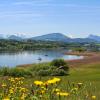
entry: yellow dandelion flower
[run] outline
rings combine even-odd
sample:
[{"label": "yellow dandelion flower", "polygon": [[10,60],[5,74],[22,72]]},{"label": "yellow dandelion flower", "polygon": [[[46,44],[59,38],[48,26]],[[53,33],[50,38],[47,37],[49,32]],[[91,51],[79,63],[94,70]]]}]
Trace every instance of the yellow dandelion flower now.
[{"label": "yellow dandelion flower", "polygon": [[57,95],[62,96],[69,96],[69,93],[67,92],[57,92]]},{"label": "yellow dandelion flower", "polygon": [[12,90],[11,88],[9,91],[10,94],[13,94],[14,92],[13,88]]},{"label": "yellow dandelion flower", "polygon": [[5,97],[1,100],[10,100],[10,98],[9,97]]},{"label": "yellow dandelion flower", "polygon": [[51,79],[46,82],[48,84],[54,84],[60,81],[62,79],[58,78],[54,77],[56,78]]},{"label": "yellow dandelion flower", "polygon": [[49,80],[45,83],[50,84],[55,84],[57,82],[54,80]]},{"label": "yellow dandelion flower", "polygon": [[61,79],[59,78],[55,78],[57,77],[53,78],[53,80],[57,82],[61,81]]},{"label": "yellow dandelion flower", "polygon": [[92,96],[92,98],[91,96],[92,100],[95,100],[96,98],[96,96]]},{"label": "yellow dandelion flower", "polygon": [[41,81],[34,81],[34,84],[38,86],[39,86],[43,85],[43,82]]},{"label": "yellow dandelion flower", "polygon": [[53,92],[60,92],[60,89],[56,88],[57,89],[53,89]]}]

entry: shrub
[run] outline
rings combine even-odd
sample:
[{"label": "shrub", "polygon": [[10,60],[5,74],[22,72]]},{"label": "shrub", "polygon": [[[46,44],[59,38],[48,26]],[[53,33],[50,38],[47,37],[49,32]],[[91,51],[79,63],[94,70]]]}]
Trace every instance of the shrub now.
[{"label": "shrub", "polygon": [[45,65],[41,67],[40,68],[36,73],[37,75],[42,76],[52,76],[50,75],[54,72],[52,71],[56,69],[55,66]]},{"label": "shrub", "polygon": [[51,64],[52,66],[56,66],[58,68],[63,69],[67,71],[68,71],[69,68],[67,64],[64,60],[65,59],[56,59],[52,61]]},{"label": "shrub", "polygon": [[58,59],[54,60],[50,63],[44,63],[38,64],[34,64],[30,67],[28,67],[25,69],[24,67],[22,68],[15,67],[15,68],[4,67],[0,68],[0,75],[5,76],[21,77],[32,77],[37,75],[38,76],[52,76],[53,75],[58,76],[67,75],[68,73],[68,68],[69,70],[67,63],[62,59]]},{"label": "shrub", "polygon": [[42,70],[39,70],[37,74],[40,76],[50,76],[51,74],[50,68],[49,70],[45,70],[41,69]]}]

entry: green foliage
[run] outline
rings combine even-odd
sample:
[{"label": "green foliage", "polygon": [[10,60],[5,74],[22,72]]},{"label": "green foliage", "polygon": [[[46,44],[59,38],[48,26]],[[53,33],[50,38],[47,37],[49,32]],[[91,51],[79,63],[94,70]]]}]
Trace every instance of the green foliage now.
[{"label": "green foliage", "polygon": [[62,69],[57,69],[53,68],[53,69],[50,68],[45,70],[41,69],[37,72],[38,77],[39,76],[63,76],[68,75],[68,72]]},{"label": "green foliage", "polygon": [[8,67],[4,67],[0,68],[0,75],[7,76],[8,75],[10,70],[9,69]]},{"label": "green foliage", "polygon": [[51,65],[59,67],[62,66],[66,65],[66,62],[62,59],[56,59],[52,61],[51,64]]},{"label": "green foliage", "polygon": [[100,43],[86,43],[88,42],[84,43],[86,42],[82,43],[67,43],[63,42],[51,41],[37,41],[33,40],[35,41],[30,40],[24,41],[26,40],[20,41],[10,40],[6,40],[0,39],[0,51],[16,51],[29,50],[33,50],[48,49],[52,49],[61,48],[65,48],[69,50],[82,51],[88,51],[86,50],[95,51],[93,50],[98,51],[100,51],[99,47],[100,49]]},{"label": "green foliage", "polygon": [[19,77],[26,77],[29,76],[27,77],[32,76],[32,73],[30,71],[22,69],[14,68],[3,67],[1,68],[0,69],[0,75],[4,76],[8,76]]},{"label": "green foliage", "polygon": [[61,69],[57,69],[59,70],[53,70],[52,75],[53,76],[64,76],[68,75],[68,71]]},{"label": "green foliage", "polygon": [[[59,60],[55,60],[50,63],[44,63],[38,64],[34,64],[30,67],[27,66],[26,68],[22,67],[11,68],[5,67],[0,68],[0,75],[2,76],[6,76],[21,77],[31,77],[35,76],[33,77],[38,76],[61,76],[68,75],[68,68],[69,70],[68,66],[64,60],[60,59]],[[60,66],[63,66],[61,69]],[[58,65],[57,63],[58,61]],[[57,65],[59,66],[56,66]]]},{"label": "green foliage", "polygon": [[50,63],[36,64],[32,66],[30,70],[35,74],[33,75],[44,76],[61,76],[68,75],[68,70],[69,68],[66,62],[62,59],[57,59],[55,60],[54,60]]},{"label": "green foliage", "polygon": [[56,67],[67,71],[69,69],[67,64],[65,60],[64,62],[64,59],[56,59],[52,61],[51,64],[52,66],[56,66]]},{"label": "green foliage", "polygon": [[84,47],[80,47],[72,49],[75,51],[82,52],[86,51],[86,48]]},{"label": "green foliage", "polygon": [[36,73],[40,76],[50,76],[51,74],[51,70],[50,69],[46,70],[40,69],[42,70],[40,70]]},{"label": "green foliage", "polygon": [[0,40],[0,51],[16,51],[29,50],[33,50],[48,49],[53,49],[61,47],[61,48],[65,48],[67,46],[65,45],[67,44],[58,42],[46,41],[31,41],[27,40],[29,41],[23,41],[25,40],[21,41],[9,40]]}]

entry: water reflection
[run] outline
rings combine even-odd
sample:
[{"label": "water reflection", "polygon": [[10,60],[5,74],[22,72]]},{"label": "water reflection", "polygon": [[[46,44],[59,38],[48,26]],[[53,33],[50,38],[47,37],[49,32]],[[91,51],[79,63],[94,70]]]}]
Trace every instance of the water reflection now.
[{"label": "water reflection", "polygon": [[76,59],[80,59],[84,58],[81,56],[77,56],[73,55],[74,56],[70,55],[64,55],[65,50],[38,50],[34,51],[29,51],[15,52],[0,52],[0,66],[8,66],[12,67],[17,65],[26,64],[34,63],[47,62],[54,60],[52,59],[57,59],[62,58],[67,60]]}]

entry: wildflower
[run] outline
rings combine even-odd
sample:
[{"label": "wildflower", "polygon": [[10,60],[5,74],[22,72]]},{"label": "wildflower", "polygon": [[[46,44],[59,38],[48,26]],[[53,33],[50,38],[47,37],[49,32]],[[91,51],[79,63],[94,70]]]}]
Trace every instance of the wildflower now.
[{"label": "wildflower", "polygon": [[10,100],[10,98],[8,97],[4,97],[3,100]]},{"label": "wildflower", "polygon": [[69,96],[69,93],[67,92],[57,92],[57,95],[62,96]]},{"label": "wildflower", "polygon": [[92,96],[92,98],[91,96],[92,100],[95,100],[96,98],[96,96]]},{"label": "wildflower", "polygon": [[34,84],[38,86],[39,86],[43,85],[43,82],[41,81],[34,81]]},{"label": "wildflower", "polygon": [[2,85],[2,87],[6,87],[7,86],[4,82]]},{"label": "wildflower", "polygon": [[17,81],[19,82],[16,84],[21,85],[23,84],[23,81]]},{"label": "wildflower", "polygon": [[49,84],[54,84],[60,81],[62,79],[58,78],[54,78],[52,79],[47,81],[46,83]]},{"label": "wildflower", "polygon": [[15,83],[15,79],[14,78],[10,78],[9,80],[11,83]]},{"label": "wildflower", "polygon": [[13,94],[14,92],[13,88],[12,90],[11,88],[9,91],[10,94]]},{"label": "wildflower", "polygon": [[15,78],[15,80],[19,81],[21,78]]},{"label": "wildflower", "polygon": [[47,84],[55,84],[57,82],[54,80],[49,80],[48,79]]},{"label": "wildflower", "polygon": [[58,78],[55,78],[57,77],[53,78],[54,81],[58,82],[62,79]]},{"label": "wildflower", "polygon": [[60,92],[60,89],[57,89],[57,88],[52,91],[54,92]]},{"label": "wildflower", "polygon": [[26,96],[24,93],[23,93],[20,99],[23,100],[25,100]]},{"label": "wildflower", "polygon": [[26,88],[22,88],[21,87],[20,92],[26,92],[28,90]]}]

